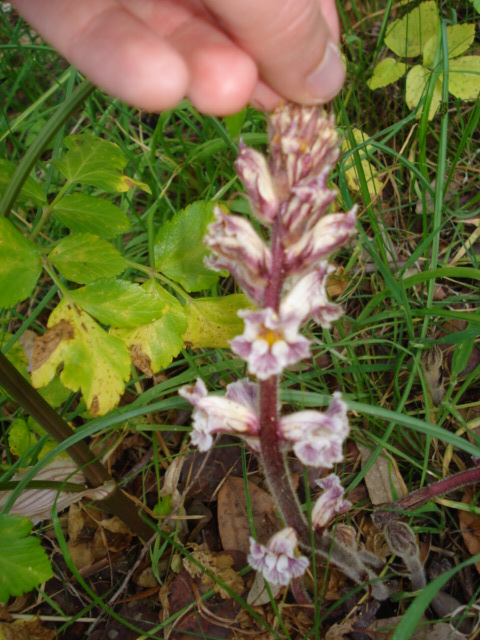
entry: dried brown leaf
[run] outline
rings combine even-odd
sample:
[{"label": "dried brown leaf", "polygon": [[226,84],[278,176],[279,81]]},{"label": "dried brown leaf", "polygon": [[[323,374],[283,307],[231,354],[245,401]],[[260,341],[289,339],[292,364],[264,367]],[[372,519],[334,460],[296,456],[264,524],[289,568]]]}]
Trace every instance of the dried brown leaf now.
[{"label": "dried brown leaf", "polygon": [[[396,463],[391,457],[385,454],[380,454],[365,475],[365,481],[370,499],[373,505],[377,505],[391,502],[406,495],[408,490],[402,478]],[[372,454],[372,452],[369,448],[357,443],[361,456],[362,469],[366,465]]]}]

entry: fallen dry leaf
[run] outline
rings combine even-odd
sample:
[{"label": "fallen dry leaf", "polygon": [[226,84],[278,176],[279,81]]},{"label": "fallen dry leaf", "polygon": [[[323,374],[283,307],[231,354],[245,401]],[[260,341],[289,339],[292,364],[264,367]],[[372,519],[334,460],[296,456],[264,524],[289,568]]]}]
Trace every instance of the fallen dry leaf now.
[{"label": "fallen dry leaf", "polygon": [[53,640],[55,636],[55,631],[44,628],[39,619],[34,618],[29,620],[16,620],[12,623],[4,622],[0,622],[0,640]]},{"label": "fallen dry leaf", "polygon": [[[244,480],[236,477],[228,477],[218,495],[218,520],[220,536],[224,550],[238,550],[248,555],[249,549],[249,538],[251,534],[251,529],[248,514]],[[249,493],[254,525],[256,533],[260,542],[266,543],[273,534],[281,528],[281,523],[277,516],[275,503],[271,495],[257,486],[252,482],[248,482]]]},{"label": "fallen dry leaf", "polygon": [[[386,455],[380,454],[365,475],[365,481],[370,499],[373,505],[377,505],[391,502],[407,495],[408,490],[401,476],[395,461],[390,457]],[[372,454],[372,450],[358,443],[357,444],[361,457],[362,469],[366,465]]]},{"label": "fallen dry leaf", "polygon": [[[480,553],[480,516],[463,510],[459,510],[459,521],[460,527],[465,544],[470,554],[473,556]],[[469,504],[472,502],[474,495],[472,488],[467,488],[462,499],[463,504]],[[479,574],[480,572],[480,561],[474,564]]]}]

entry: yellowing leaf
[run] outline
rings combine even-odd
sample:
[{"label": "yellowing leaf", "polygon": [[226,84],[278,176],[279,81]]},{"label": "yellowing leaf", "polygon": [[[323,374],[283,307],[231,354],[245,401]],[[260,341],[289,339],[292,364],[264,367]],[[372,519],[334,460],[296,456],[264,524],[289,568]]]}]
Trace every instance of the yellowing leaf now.
[{"label": "yellowing leaf", "polygon": [[[475,35],[475,25],[470,23],[447,26],[446,28],[448,55],[449,59],[458,57],[467,51],[473,42]],[[424,66],[432,66],[434,61],[437,47],[437,36],[436,34],[427,41],[423,50],[423,62]]]},{"label": "yellowing leaf", "polygon": [[32,383],[36,387],[42,387],[49,383],[57,373],[58,368],[63,364],[63,368],[59,376],[62,383],[69,389],[76,392],[80,390],[92,415],[103,415],[117,406],[124,391],[124,382],[130,378],[130,359],[127,349],[122,341],[104,331],[91,317],[68,300],[64,298],[50,315],[47,332],[36,340],[33,355]]},{"label": "yellowing leaf", "polygon": [[165,305],[162,317],[150,323],[135,327],[111,328],[110,333],[121,339],[129,349],[133,364],[149,377],[154,375],[167,366],[180,352],[184,344],[182,336],[187,327],[186,315],[182,306],[175,298],[160,286],[149,282],[142,287],[151,293]]},{"label": "yellowing leaf", "polygon": [[433,36],[437,35],[438,23],[438,13],[437,4],[434,0],[422,3],[415,8],[402,18],[393,22],[385,38],[385,44],[395,53],[401,57],[414,57],[420,55],[427,41]]},{"label": "yellowing leaf", "polygon": [[404,75],[406,70],[406,64],[395,59],[388,57],[375,66],[372,77],[368,80],[367,84],[371,90],[373,90],[387,86],[396,81]]},{"label": "yellowing leaf", "polygon": [[219,298],[203,298],[190,300],[187,306],[187,317],[188,327],[183,336],[184,341],[189,343],[196,347],[224,348],[229,346],[229,341],[243,332],[244,324],[237,314],[238,310],[249,307],[248,298],[242,294],[233,294]]},{"label": "yellowing leaf", "polygon": [[480,91],[480,56],[466,56],[461,58],[456,59],[449,62],[449,84],[448,88],[450,93],[461,100],[475,100],[479,97]]},{"label": "yellowing leaf", "polygon": [[[370,156],[375,149],[372,144],[361,147],[358,151],[361,159],[361,165],[369,193],[372,197],[379,194],[382,189],[382,182],[376,178],[378,171],[364,156]],[[345,175],[349,189],[353,191],[359,191],[361,186],[357,164],[352,154],[347,161]],[[353,134],[356,142],[361,145],[370,138],[360,129],[354,127]],[[347,151],[351,149],[349,141],[345,139],[342,146],[343,151]]]},{"label": "yellowing leaf", "polygon": [[[429,85],[432,75],[431,71],[421,65],[417,65],[408,72],[406,83],[406,101],[410,109],[414,109],[427,97],[427,92],[431,90]],[[431,120],[435,115],[438,110],[442,97],[442,78],[440,77],[437,81],[433,90],[433,95],[429,111],[428,119]],[[418,119],[421,117],[422,109],[420,109],[417,115]]]}]

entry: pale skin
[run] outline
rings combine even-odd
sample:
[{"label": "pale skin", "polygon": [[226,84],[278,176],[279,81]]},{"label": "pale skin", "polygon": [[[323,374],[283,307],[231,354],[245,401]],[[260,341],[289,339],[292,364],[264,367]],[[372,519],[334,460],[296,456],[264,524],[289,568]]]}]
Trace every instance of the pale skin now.
[{"label": "pale skin", "polygon": [[344,81],[344,70],[338,54],[339,24],[334,0],[13,0],[12,5],[43,37],[96,85],[127,103],[149,111],[162,111],[173,107],[187,96],[197,109],[207,114],[226,115],[238,111],[248,103],[270,111],[283,99],[309,105],[329,102],[340,90]]}]

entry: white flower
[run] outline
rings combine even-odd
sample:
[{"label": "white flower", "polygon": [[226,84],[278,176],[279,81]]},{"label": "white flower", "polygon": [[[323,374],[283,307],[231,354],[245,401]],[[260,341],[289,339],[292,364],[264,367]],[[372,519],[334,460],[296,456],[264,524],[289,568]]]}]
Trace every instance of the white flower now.
[{"label": "white flower", "polygon": [[305,273],[316,263],[327,258],[345,244],[350,237],[356,233],[356,206],[347,213],[337,213],[322,216],[315,226],[300,236],[298,240],[285,248],[285,269],[288,274],[299,273]]},{"label": "white flower", "polygon": [[275,186],[265,157],[260,153],[248,147],[242,142],[239,143],[239,154],[235,164],[238,175],[246,188],[256,215],[263,222],[269,224],[273,222],[278,211],[279,200],[275,190]]},{"label": "white flower", "polygon": [[323,529],[334,516],[345,512],[351,507],[351,503],[343,499],[344,491],[339,478],[335,474],[331,474],[325,478],[316,481],[319,486],[325,490],[316,501],[312,511],[312,524],[315,529]]},{"label": "white flower", "polygon": [[289,314],[285,317],[270,308],[256,311],[248,310],[240,310],[238,315],[245,319],[245,332],[231,341],[231,349],[242,358],[247,361],[249,372],[256,375],[261,380],[265,380],[274,375],[279,375],[287,366],[295,363],[309,356],[310,341],[298,333],[299,325],[298,316]]},{"label": "white flower", "polygon": [[212,251],[214,255],[206,260],[206,266],[214,270],[228,270],[238,281],[246,293],[252,299],[260,305],[263,299],[264,290],[268,282],[271,266],[271,254],[270,250],[254,229],[249,221],[239,216],[230,215],[225,213],[217,206],[214,210],[216,221],[209,225],[204,242]]},{"label": "white flower", "polygon": [[280,308],[280,313],[285,317],[293,315],[298,319],[299,324],[308,318],[312,318],[324,328],[330,328],[331,322],[337,320],[342,314],[342,310],[340,306],[329,301],[326,291],[326,281],[329,274],[336,270],[334,267],[328,265],[327,261],[322,261],[315,270],[304,276],[293,286],[282,302]]},{"label": "white flower", "polygon": [[192,443],[198,447],[200,451],[207,451],[213,444],[213,434],[218,432],[241,435],[258,436],[259,422],[258,413],[256,409],[257,400],[256,395],[256,386],[245,378],[227,386],[227,392],[225,396],[208,395],[205,384],[201,379],[197,379],[195,385],[182,387],[178,393],[194,406],[193,417],[193,430],[190,435]]},{"label": "white flower", "polygon": [[281,417],[279,425],[281,438],[293,444],[293,450],[303,464],[318,467],[330,468],[336,463],[343,460],[343,443],[349,432],[347,413],[347,405],[342,401],[340,392],[336,392],[327,411],[323,413],[318,411],[308,410],[295,413]]},{"label": "white flower", "polygon": [[304,556],[296,556],[295,551],[298,540],[297,536],[293,528],[288,527],[275,534],[270,540],[266,546],[261,545],[252,538],[250,538],[250,553],[248,556],[248,562],[254,569],[261,572],[265,580],[274,585],[287,585],[292,577],[298,577],[303,575],[309,564],[308,559]]}]

